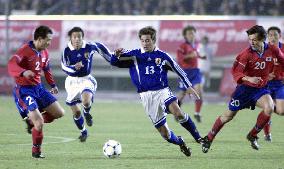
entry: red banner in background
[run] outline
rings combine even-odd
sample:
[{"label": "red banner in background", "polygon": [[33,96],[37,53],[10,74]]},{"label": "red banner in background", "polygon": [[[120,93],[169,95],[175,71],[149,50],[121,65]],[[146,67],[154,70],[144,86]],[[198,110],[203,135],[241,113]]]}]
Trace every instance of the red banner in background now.
[{"label": "red banner in background", "polygon": [[[13,21],[13,20],[9,22],[9,42],[10,52],[13,53],[24,43],[33,40],[33,33],[36,27],[40,25],[46,25],[51,27],[53,31],[53,38],[50,48],[49,46],[49,50],[59,50],[60,37],[61,31],[61,25],[62,21],[39,21],[25,20]],[[5,21],[1,20],[0,21],[0,49],[4,49],[5,48],[6,30],[6,26]],[[4,55],[4,50],[0,50],[0,55]]]},{"label": "red banner in background", "polygon": [[182,33],[182,29],[188,25],[192,25],[197,29],[196,36],[196,40],[200,41],[201,38],[205,36],[209,37],[209,41],[211,46],[213,50],[213,55],[218,57],[234,55],[238,53],[248,45],[248,39],[245,31],[252,26],[256,24],[256,20],[211,20],[197,21],[161,21],[160,26],[159,37],[159,48],[175,55],[178,47],[184,40]]},{"label": "red banner in background", "polygon": [[14,80],[13,78],[9,76],[7,69],[7,67],[0,67],[0,94],[11,94],[12,92],[12,90],[15,85]]}]

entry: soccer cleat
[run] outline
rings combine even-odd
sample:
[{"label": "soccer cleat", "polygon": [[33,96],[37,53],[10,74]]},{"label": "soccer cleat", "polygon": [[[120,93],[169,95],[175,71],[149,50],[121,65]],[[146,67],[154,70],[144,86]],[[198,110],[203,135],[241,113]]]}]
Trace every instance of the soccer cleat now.
[{"label": "soccer cleat", "polygon": [[247,136],[247,140],[250,141],[251,145],[252,148],[256,150],[259,150],[259,146],[260,147],[257,141],[258,139],[257,135],[256,137],[252,136],[249,134]]},{"label": "soccer cleat", "polygon": [[201,123],[201,115],[199,114],[194,114],[194,117],[198,123]]},{"label": "soccer cleat", "polygon": [[46,157],[40,152],[33,152],[32,155],[33,158],[42,159]]},{"label": "soccer cleat", "polygon": [[268,135],[264,135],[264,140],[268,142],[272,142],[272,137],[270,132]]},{"label": "soccer cleat", "polygon": [[80,141],[81,142],[85,142],[88,136],[87,130],[84,130],[78,138]]},{"label": "soccer cleat", "polygon": [[180,147],[181,152],[185,154],[187,156],[191,156],[191,149],[188,147],[186,145],[182,137],[180,136],[177,137],[181,140],[182,144],[179,145]]},{"label": "soccer cleat", "polygon": [[25,118],[25,121],[27,125],[26,129],[28,134],[31,134],[32,133],[31,129],[32,131],[33,125],[29,122],[31,121],[27,118],[26,120]]},{"label": "soccer cleat", "polygon": [[86,123],[88,126],[92,126],[93,124],[93,122],[92,117],[90,113],[84,113],[84,118],[85,116]]},{"label": "soccer cleat", "polygon": [[201,144],[203,153],[207,153],[209,150],[212,143],[213,142],[209,140],[208,136],[205,136],[202,140]]}]

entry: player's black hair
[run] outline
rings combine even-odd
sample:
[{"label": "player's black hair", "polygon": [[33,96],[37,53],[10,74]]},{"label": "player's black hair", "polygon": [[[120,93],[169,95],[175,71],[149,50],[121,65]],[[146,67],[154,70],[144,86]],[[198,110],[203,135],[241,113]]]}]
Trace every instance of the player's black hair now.
[{"label": "player's black hair", "polygon": [[79,27],[74,27],[68,32],[68,36],[71,37],[72,33],[77,32],[81,32],[82,33],[82,37],[84,37],[84,31]]},{"label": "player's black hair", "polygon": [[141,39],[141,36],[144,35],[150,35],[152,40],[155,42],[156,42],[156,31],[153,27],[149,26],[145,27],[139,30],[138,36],[139,34],[139,39]]},{"label": "player's black hair", "polygon": [[269,27],[267,31],[268,34],[271,30],[274,30],[278,32],[278,34],[281,34],[281,31],[279,27],[273,26],[271,27]]},{"label": "player's black hair", "polygon": [[40,36],[43,40],[44,39],[47,37],[47,34],[53,34],[52,30],[47,26],[43,25],[42,25],[38,27],[37,27],[34,33],[34,40],[37,40]]},{"label": "player's black hair", "polygon": [[185,37],[187,31],[194,30],[192,31],[196,32],[196,28],[193,26],[189,25],[185,27],[182,32],[183,36]]},{"label": "player's black hair", "polygon": [[258,40],[263,40],[265,41],[267,34],[264,28],[263,27],[263,26],[256,25],[252,27],[246,31],[248,36],[249,35],[256,34],[257,32],[257,36]]}]

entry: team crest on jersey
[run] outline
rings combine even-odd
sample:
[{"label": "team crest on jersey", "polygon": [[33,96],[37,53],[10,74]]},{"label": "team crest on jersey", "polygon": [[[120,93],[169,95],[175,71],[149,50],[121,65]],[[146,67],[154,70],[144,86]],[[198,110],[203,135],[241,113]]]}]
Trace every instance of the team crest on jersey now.
[{"label": "team crest on jersey", "polygon": [[89,54],[90,53],[86,52],[85,51],[84,56],[86,59],[89,59]]},{"label": "team crest on jersey", "polygon": [[156,58],[155,61],[156,65],[162,64],[161,63],[161,58]]},{"label": "team crest on jersey", "polygon": [[149,56],[147,60],[147,61],[151,61],[152,60]]},{"label": "team crest on jersey", "polygon": [[77,53],[77,57],[81,57],[81,56],[80,52],[78,55]]},{"label": "team crest on jersey", "polygon": [[272,61],[272,57],[267,57],[266,60],[267,62],[271,62]]}]

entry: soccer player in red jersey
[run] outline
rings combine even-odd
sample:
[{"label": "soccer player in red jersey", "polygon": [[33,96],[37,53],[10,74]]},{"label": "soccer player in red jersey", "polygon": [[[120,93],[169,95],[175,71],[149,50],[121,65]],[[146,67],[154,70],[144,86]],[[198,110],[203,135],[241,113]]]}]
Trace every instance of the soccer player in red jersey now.
[{"label": "soccer player in red jersey", "polygon": [[[280,115],[284,115],[284,87],[283,83],[284,77],[283,67],[276,59],[273,71],[270,75],[271,80],[268,83],[268,87],[271,93],[271,96],[274,101],[275,106],[274,111],[276,114]],[[267,29],[268,37],[269,44],[273,45],[280,49],[283,53],[284,51],[284,44],[280,42],[281,34],[281,29],[277,27],[273,26]],[[264,139],[267,141],[271,142],[272,138],[270,130],[271,121],[270,121],[263,127],[264,133]]]},{"label": "soccer player in red jersey", "polygon": [[202,150],[205,154],[209,150],[213,140],[217,134],[226,123],[232,120],[239,110],[246,108],[249,108],[253,110],[256,106],[262,109],[262,112],[258,115],[256,123],[252,130],[248,133],[247,138],[250,142],[253,149],[258,150],[259,146],[257,140],[258,139],[257,135],[263,128],[268,122],[273,111],[274,106],[272,98],[271,98],[269,89],[267,88],[267,84],[269,80],[269,74],[273,71],[274,65],[274,61],[276,58],[283,67],[284,63],[284,56],[280,49],[272,45],[265,43],[266,35],[265,29],[261,26],[255,25],[246,31],[248,35],[250,46],[241,52],[237,57],[232,68],[232,73],[234,78],[238,85],[235,90],[229,103],[228,110],[223,113],[222,115],[217,118],[211,130],[208,135],[204,137],[204,141],[202,145]]},{"label": "soccer player in red jersey", "polygon": [[[14,77],[16,84],[16,94],[17,96],[28,110],[28,117],[32,122],[34,126],[32,129],[32,140],[33,144],[32,151],[32,158],[45,158],[41,152],[41,147],[43,139],[43,126],[44,122],[51,122],[55,119],[62,117],[64,114],[64,110],[59,104],[56,99],[52,94],[58,93],[58,89],[56,86],[50,70],[49,64],[49,60],[47,48],[50,44],[52,39],[52,31],[49,27],[45,26],[40,26],[35,29],[34,35],[34,40],[28,43],[23,45],[10,59],[8,63],[8,71],[11,76]],[[43,71],[48,82],[52,88],[50,92],[46,90],[43,86],[41,82],[41,72]],[[45,111],[47,113],[41,114],[39,110]]]},{"label": "soccer player in red jersey", "polygon": [[[197,121],[197,122],[201,122],[201,117],[200,113],[202,104],[202,87],[201,83],[202,79],[202,75],[200,70],[198,67],[198,58],[201,58],[206,59],[205,55],[201,57],[197,51],[197,45],[195,42],[195,35],[196,31],[195,27],[191,26],[188,26],[183,29],[183,35],[185,39],[185,42],[180,45],[177,51],[177,61],[181,68],[187,73],[187,77],[191,82],[193,86],[193,87],[200,97],[200,99],[196,99],[195,102],[195,112],[194,116]],[[179,81],[179,86],[180,92],[177,94],[179,105],[181,105],[184,98],[187,94],[186,89],[181,81]]]}]

